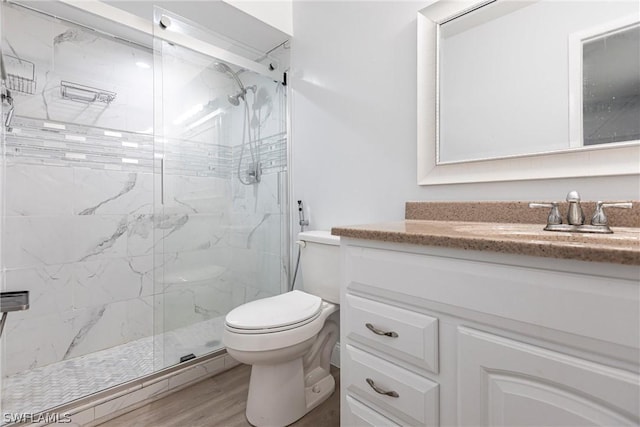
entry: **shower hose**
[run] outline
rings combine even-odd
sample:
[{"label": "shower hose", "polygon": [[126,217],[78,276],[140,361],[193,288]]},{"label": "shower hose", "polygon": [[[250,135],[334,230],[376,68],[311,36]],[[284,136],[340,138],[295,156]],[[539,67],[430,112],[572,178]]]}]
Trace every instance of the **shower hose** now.
[{"label": "shower hose", "polygon": [[[304,232],[304,227],[309,225],[309,221],[304,219],[304,215],[303,204],[302,200],[298,200],[298,208],[299,218],[300,232]],[[297,275],[299,267],[301,254],[301,245],[298,246],[297,258],[295,266],[293,278],[290,285],[288,290],[291,291],[294,289]]]}]

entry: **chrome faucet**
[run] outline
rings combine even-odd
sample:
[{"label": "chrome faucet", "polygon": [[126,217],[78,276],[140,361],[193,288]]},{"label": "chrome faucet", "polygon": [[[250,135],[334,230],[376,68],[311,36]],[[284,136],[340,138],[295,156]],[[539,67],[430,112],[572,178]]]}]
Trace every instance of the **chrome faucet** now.
[{"label": "chrome faucet", "polygon": [[567,223],[571,225],[584,225],[585,216],[580,203],[580,196],[577,191],[573,190],[568,193],[566,197],[566,201],[569,202],[569,205],[567,217]]},{"label": "chrome faucet", "polygon": [[567,224],[563,224],[561,216],[559,212],[557,202],[545,203],[530,203],[529,207],[534,208],[543,207],[547,207],[551,208],[544,230],[549,231],[579,232],[584,233],[601,233],[608,234],[613,233],[608,224],[608,219],[604,211],[604,207],[621,208],[628,209],[632,207],[632,202],[610,203],[598,201],[593,215],[591,221],[591,225],[584,225],[585,216],[580,203],[580,196],[576,190],[568,192],[566,199],[569,204],[567,216]]}]

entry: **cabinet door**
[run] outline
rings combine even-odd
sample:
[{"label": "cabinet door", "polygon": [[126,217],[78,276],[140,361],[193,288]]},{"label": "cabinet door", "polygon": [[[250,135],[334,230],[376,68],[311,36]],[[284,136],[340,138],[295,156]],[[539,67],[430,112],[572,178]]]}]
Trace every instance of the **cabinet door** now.
[{"label": "cabinet door", "polygon": [[638,425],[639,420],[640,390],[638,375],[527,344],[460,326],[458,330],[458,363],[459,377],[458,412],[461,425],[514,426],[602,426]]}]

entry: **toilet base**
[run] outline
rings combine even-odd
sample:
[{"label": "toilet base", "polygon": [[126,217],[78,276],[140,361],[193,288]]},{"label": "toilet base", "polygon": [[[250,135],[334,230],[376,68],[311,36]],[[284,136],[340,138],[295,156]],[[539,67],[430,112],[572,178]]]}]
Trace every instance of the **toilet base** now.
[{"label": "toilet base", "polygon": [[[305,387],[305,382],[302,357],[294,360],[276,365],[252,365],[246,413],[247,419],[254,426],[266,426],[281,427],[291,424],[319,405],[331,395],[335,389],[335,381],[332,375],[328,373],[310,386]],[[304,389],[304,393],[299,392]]]},{"label": "toilet base", "polygon": [[335,389],[335,378],[329,373],[314,384],[305,388],[306,406],[306,414],[322,403],[331,396]]}]

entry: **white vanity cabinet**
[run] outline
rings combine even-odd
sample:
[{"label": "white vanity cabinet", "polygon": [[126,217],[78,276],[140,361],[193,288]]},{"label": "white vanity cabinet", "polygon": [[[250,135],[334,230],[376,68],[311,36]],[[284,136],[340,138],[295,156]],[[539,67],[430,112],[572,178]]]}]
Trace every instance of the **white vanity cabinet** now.
[{"label": "white vanity cabinet", "polygon": [[355,239],[342,236],[341,244],[342,260],[341,309],[341,426],[434,426],[438,425],[493,426],[533,425],[537,426],[638,425],[640,421],[639,351],[640,347],[640,267],[462,250]]}]

